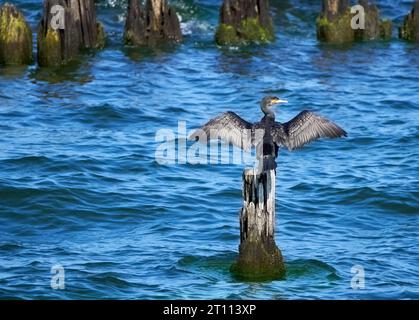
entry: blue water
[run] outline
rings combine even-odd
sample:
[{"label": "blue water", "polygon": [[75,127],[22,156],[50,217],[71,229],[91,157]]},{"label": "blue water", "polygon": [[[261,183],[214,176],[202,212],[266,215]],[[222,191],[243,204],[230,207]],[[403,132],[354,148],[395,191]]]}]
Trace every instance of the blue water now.
[{"label": "blue water", "polygon": [[[271,1],[277,36],[276,43],[250,48],[219,48],[212,42],[221,1],[199,0],[171,0],[182,18],[183,44],[146,51],[121,46],[126,0],[97,1],[98,14],[109,36],[105,50],[83,56],[83,61],[59,71],[41,70],[36,68],[0,68],[0,298],[37,299],[93,299],[97,298],[140,299],[230,298],[239,299],[388,299],[419,298],[419,243],[418,176],[419,46],[398,40],[396,28],[393,41],[355,44],[351,46],[330,46],[317,43],[314,25],[321,1]],[[244,165],[160,165],[155,161],[156,132],[161,129],[177,130],[178,121],[185,121],[189,131],[221,112],[231,110],[252,121],[261,117],[257,101],[269,93],[289,99],[290,103],[279,110],[278,121],[286,121],[304,109],[310,109],[333,119],[349,133],[349,138],[316,142],[297,152],[281,151],[277,176],[277,218],[276,239],[286,261],[287,277],[284,281],[242,282],[232,277],[228,269],[237,257],[239,238],[238,212],[241,206],[241,175]],[[411,1],[378,1],[383,15],[399,23],[411,7]],[[35,31],[41,10],[41,0],[15,0]],[[65,290],[53,290],[50,285],[51,267],[57,264],[65,268]],[[361,265],[365,272],[365,289],[351,289],[351,267]]]}]

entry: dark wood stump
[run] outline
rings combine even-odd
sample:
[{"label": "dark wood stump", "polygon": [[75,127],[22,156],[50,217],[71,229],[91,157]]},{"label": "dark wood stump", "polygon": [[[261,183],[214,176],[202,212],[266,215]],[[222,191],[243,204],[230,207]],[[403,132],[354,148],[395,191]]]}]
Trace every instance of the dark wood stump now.
[{"label": "dark wood stump", "polygon": [[274,30],[272,20],[270,14],[269,0],[224,0],[223,4],[220,10],[220,24],[216,32],[215,39],[218,45],[239,45],[253,43],[273,41],[275,38]]},{"label": "dark wood stump", "polygon": [[[68,62],[77,59],[81,49],[98,49],[104,46],[105,42],[105,35],[103,27],[96,19],[94,0],[44,0],[44,7],[43,16],[38,29],[38,62],[40,66],[59,66]],[[52,19],[56,19],[56,16],[51,12],[51,8],[56,5],[61,5],[64,9],[64,23],[63,28],[53,28]]]},{"label": "dark wood stump", "polygon": [[145,8],[141,5],[139,0],[129,0],[128,9],[124,38],[126,44],[138,46],[152,46],[163,43],[173,43],[180,42],[182,38],[179,19],[174,9],[167,4],[166,0],[147,0],[146,3]]},{"label": "dark wood stump", "polygon": [[271,170],[260,173],[255,169],[246,169],[243,174],[243,196],[244,200],[243,207],[240,214],[240,237],[239,256],[237,262],[232,266],[231,271],[238,277],[249,280],[260,280],[281,279],[285,277],[285,266],[281,252],[275,242],[275,171]]},{"label": "dark wood stump", "polygon": [[419,0],[415,0],[412,11],[405,17],[403,24],[400,28],[399,31],[399,37],[406,40],[414,42],[419,42]]},{"label": "dark wood stump", "polygon": [[7,3],[0,7],[0,65],[26,65],[31,63],[33,58],[32,53],[33,48],[32,39],[32,32],[23,15],[15,6]]},{"label": "dark wood stump", "polygon": [[368,0],[359,0],[359,4],[364,7],[365,11],[365,29],[355,30],[355,36],[357,40],[375,40],[382,39],[387,40],[391,38],[392,32],[392,22],[389,20],[381,20],[379,10],[375,4]]}]

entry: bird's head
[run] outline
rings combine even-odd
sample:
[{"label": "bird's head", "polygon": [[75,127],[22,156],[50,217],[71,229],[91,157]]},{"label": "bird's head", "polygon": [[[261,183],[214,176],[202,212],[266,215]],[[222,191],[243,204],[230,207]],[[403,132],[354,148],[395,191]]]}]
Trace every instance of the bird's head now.
[{"label": "bird's head", "polygon": [[274,106],[276,106],[280,104],[288,103],[288,101],[284,99],[281,99],[277,97],[273,96],[267,96],[263,98],[261,102],[261,110],[266,114],[273,114],[273,111],[270,109]]}]

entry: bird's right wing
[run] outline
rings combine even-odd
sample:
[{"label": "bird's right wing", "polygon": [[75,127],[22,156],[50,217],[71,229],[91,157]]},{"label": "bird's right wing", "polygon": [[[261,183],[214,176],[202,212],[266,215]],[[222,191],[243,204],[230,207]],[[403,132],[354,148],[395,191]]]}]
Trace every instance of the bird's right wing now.
[{"label": "bird's right wing", "polygon": [[188,139],[203,142],[201,143],[206,143],[210,140],[219,138],[227,143],[231,143],[236,146],[245,150],[246,151],[250,151],[252,146],[252,124],[246,121],[233,112],[226,112],[211,120],[202,127],[191,134]]},{"label": "bird's right wing", "polygon": [[312,112],[305,110],[288,122],[276,126],[273,131],[273,138],[276,143],[286,146],[290,150],[297,149],[312,141],[322,138],[335,138],[347,136],[346,132],[336,124],[329,120]]}]

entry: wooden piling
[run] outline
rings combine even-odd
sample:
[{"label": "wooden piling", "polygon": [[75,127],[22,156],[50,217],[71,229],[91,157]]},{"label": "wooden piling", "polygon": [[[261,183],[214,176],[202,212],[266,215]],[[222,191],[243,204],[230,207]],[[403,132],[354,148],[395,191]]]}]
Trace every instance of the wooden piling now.
[{"label": "wooden piling", "polygon": [[13,5],[6,3],[0,7],[0,65],[26,65],[32,63],[32,51],[33,47],[32,42],[32,32],[22,13]]},{"label": "wooden piling", "polygon": [[235,275],[248,280],[259,280],[280,279],[285,277],[285,266],[281,252],[275,242],[275,170],[267,171],[260,173],[255,169],[246,169],[243,173],[243,205],[240,215],[240,237],[239,256],[237,262],[233,265],[231,270]]},{"label": "wooden piling", "polygon": [[220,45],[240,45],[273,41],[275,38],[274,30],[272,20],[270,14],[269,0],[224,0],[220,12],[220,23],[216,32],[215,37],[216,43]]},{"label": "wooden piling", "polygon": [[176,13],[172,7],[168,5],[166,0],[147,0],[146,3],[145,8],[141,5],[139,0],[129,0],[127,18],[125,27],[124,40],[126,44],[137,46],[152,46],[164,43],[176,43],[181,41],[182,37],[179,20]]},{"label": "wooden piling", "polygon": [[415,0],[412,11],[405,17],[403,24],[400,28],[399,31],[399,37],[405,40],[415,42],[419,42],[419,0]]},{"label": "wooden piling", "polygon": [[[102,25],[96,19],[95,7],[94,0],[44,0],[44,9],[42,18],[38,28],[38,64],[41,66],[54,67],[62,65],[76,59],[82,49],[98,49],[103,47],[105,43],[105,33]],[[52,20],[58,18],[56,13],[51,12],[51,9],[57,5],[61,6],[64,10],[64,15],[59,19],[63,19],[63,24],[58,28],[53,27]]]},{"label": "wooden piling", "polygon": [[358,40],[365,40],[363,41],[376,40],[381,39],[386,40],[390,39],[392,35],[392,24],[391,20],[381,20],[380,15],[379,9],[374,3],[369,0],[359,0],[358,3],[360,5],[364,8],[365,12],[365,29],[355,30],[355,38]]},{"label": "wooden piling", "polygon": [[355,15],[351,13],[350,0],[323,0],[322,5],[322,11],[317,21],[317,38],[322,41],[330,43],[351,43],[357,40],[378,40],[380,39],[387,40],[391,38],[392,30],[392,24],[390,20],[381,20],[378,7],[371,0],[358,0],[358,5],[361,5],[364,10],[364,14],[365,24],[364,29],[353,29],[351,23]]},{"label": "wooden piling", "polygon": [[330,43],[352,43],[355,39],[355,35],[354,31],[351,27],[351,21],[352,17],[349,6],[351,2],[348,0],[322,0],[322,11],[317,21],[317,38],[322,41]]}]

